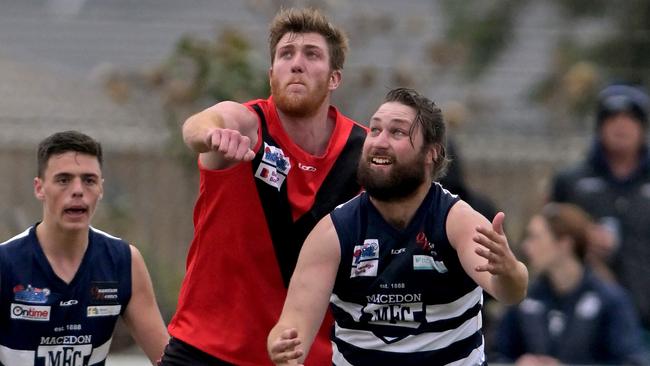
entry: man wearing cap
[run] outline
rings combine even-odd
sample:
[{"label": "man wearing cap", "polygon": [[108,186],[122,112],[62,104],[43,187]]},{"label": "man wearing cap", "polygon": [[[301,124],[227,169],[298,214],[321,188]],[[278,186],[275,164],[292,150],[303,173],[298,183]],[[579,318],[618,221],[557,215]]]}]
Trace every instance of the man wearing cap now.
[{"label": "man wearing cap", "polygon": [[646,334],[646,342],[650,347],[650,287],[647,282],[650,277],[650,157],[646,141],[649,107],[649,97],[640,87],[622,84],[613,84],[599,92],[596,113],[596,133],[593,145],[586,159],[578,165],[560,173],[554,178],[551,201],[575,203],[584,209],[601,223],[600,227],[593,231],[589,255],[606,263],[616,278],[630,293],[639,312]]}]

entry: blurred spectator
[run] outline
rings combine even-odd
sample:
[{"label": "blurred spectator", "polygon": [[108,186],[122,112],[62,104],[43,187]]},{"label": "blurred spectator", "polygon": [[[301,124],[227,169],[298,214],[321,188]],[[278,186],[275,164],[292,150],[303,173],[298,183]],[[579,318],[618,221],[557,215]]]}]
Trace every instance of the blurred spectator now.
[{"label": "blurred spectator", "polygon": [[649,106],[649,97],[640,87],[615,83],[602,90],[598,96],[596,126],[596,134],[592,148],[586,159],[576,166],[560,173],[554,178],[551,201],[575,203],[600,222],[590,233],[589,257],[607,263],[618,281],[628,290],[639,312],[645,332],[646,345],[650,345],[650,286],[647,281],[650,277],[650,183],[650,160],[646,140]]},{"label": "blurred spectator", "polygon": [[617,284],[599,279],[584,263],[587,245],[587,229],[591,223],[589,216],[577,206],[570,204],[551,203],[529,221],[522,249],[529,262],[529,268],[537,277],[531,284],[527,298],[518,305],[509,308],[499,326],[495,345],[501,362],[514,362],[519,366],[571,364],[615,364],[646,365],[650,363],[643,347],[637,314],[624,289]]}]

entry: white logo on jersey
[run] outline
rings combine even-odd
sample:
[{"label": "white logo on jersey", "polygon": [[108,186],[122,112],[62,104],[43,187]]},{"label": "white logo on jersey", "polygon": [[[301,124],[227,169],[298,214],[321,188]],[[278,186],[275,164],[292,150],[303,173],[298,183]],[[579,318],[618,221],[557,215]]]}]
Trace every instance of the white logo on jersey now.
[{"label": "white logo on jersey", "polygon": [[415,322],[415,314],[423,311],[423,305],[422,301],[417,303],[401,303],[384,305],[369,303],[363,310],[363,312],[372,315],[370,322],[375,324],[401,326],[402,327],[416,328],[420,326],[420,322]]},{"label": "white logo on jersey", "polygon": [[302,170],[311,172],[315,172],[317,169],[315,167],[307,165],[305,165],[299,162],[298,165],[298,167]]}]

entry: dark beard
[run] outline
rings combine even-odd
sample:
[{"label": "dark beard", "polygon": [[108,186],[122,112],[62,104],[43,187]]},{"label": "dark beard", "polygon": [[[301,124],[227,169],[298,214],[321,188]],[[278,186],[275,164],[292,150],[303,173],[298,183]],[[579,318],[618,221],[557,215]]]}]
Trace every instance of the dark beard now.
[{"label": "dark beard", "polygon": [[290,95],[280,87],[276,81],[272,79],[271,84],[271,94],[278,109],[288,116],[296,118],[304,118],[313,116],[321,105],[325,100],[329,92],[326,80],[325,83],[318,83],[315,88],[313,93],[303,96]]},{"label": "dark beard", "polygon": [[357,171],[357,181],[366,191],[370,196],[380,201],[387,202],[394,202],[409,197],[414,194],[418,187],[425,182],[424,158],[424,154],[420,153],[414,161],[407,164],[395,164],[388,176],[376,174],[370,168],[366,159],[360,159]]}]

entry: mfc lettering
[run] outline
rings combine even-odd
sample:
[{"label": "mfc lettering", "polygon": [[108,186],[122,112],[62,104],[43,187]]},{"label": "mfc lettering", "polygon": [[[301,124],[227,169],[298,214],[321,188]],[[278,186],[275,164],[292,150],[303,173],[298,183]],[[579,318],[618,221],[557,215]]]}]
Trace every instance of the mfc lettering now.
[{"label": "mfc lettering", "polygon": [[371,317],[369,321],[375,323],[397,325],[409,327],[417,327],[419,323],[416,320],[416,313],[419,313],[423,311],[423,303],[392,304],[385,305],[377,304],[368,304],[363,310],[363,312],[370,315]]},{"label": "mfc lettering", "polygon": [[40,358],[44,358],[45,366],[82,366],[86,365],[86,361],[92,352],[92,345],[88,344],[86,345],[70,346],[66,345],[54,346],[41,346],[38,348],[37,355]]}]

